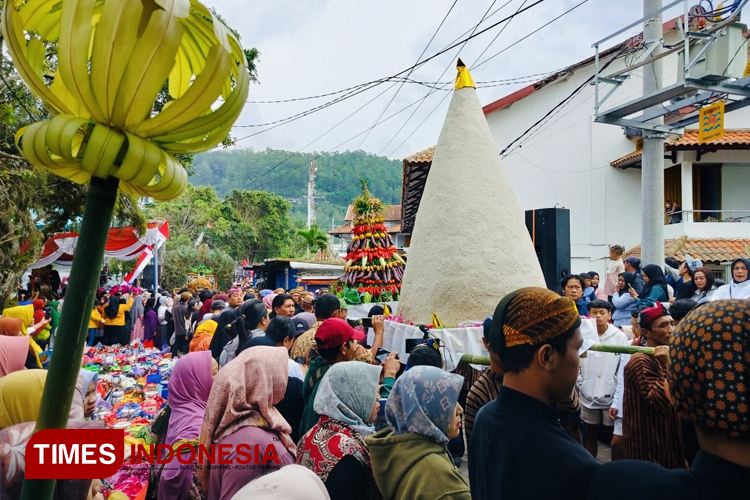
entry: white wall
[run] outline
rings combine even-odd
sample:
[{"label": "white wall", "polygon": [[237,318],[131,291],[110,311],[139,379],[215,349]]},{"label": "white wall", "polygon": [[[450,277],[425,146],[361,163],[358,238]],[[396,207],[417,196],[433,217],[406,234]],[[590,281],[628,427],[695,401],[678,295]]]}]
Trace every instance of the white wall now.
[{"label": "white wall", "polygon": [[[609,244],[622,244],[627,249],[639,244],[641,239],[641,206],[640,169],[619,170],[610,166],[610,162],[635,150],[635,142],[628,139],[620,127],[594,123],[594,86],[586,85],[580,93],[548,119],[542,127],[524,138],[521,147],[506,153],[503,161],[524,210],[561,206],[571,210],[571,271],[578,272],[592,270],[605,272]],[[558,104],[594,73],[593,64],[576,71],[573,75],[553,83],[514,103],[510,107],[497,110],[486,116],[499,152],[504,150],[508,145]],[[606,110],[639,97],[642,89],[642,69],[638,69],[610,98],[601,109]],[[727,128],[750,128],[750,107],[727,114]],[[674,54],[664,58],[664,84],[669,85],[676,82],[678,55]],[[603,74],[609,74],[624,68],[624,61],[620,59],[611,64]],[[750,177],[743,177],[740,185],[746,195]],[[666,43],[675,43],[678,39],[673,31],[666,36]],[[750,175],[750,168],[743,172],[733,171],[731,175]],[[606,94],[611,86],[605,85],[600,91]]]},{"label": "white wall", "polygon": [[721,171],[722,191],[722,210],[750,210],[750,164],[724,164]]}]

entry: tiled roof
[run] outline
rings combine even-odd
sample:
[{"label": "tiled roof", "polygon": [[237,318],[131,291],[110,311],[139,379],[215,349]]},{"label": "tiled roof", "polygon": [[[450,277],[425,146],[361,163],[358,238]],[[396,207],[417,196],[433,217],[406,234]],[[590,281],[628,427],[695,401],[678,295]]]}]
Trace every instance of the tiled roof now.
[{"label": "tiled roof", "polygon": [[329,235],[340,235],[351,234],[351,225],[352,224],[349,223],[342,225],[333,229],[329,231],[328,232]]},{"label": "tiled roof", "polygon": [[431,163],[432,161],[435,149],[435,145],[431,147],[407,157],[403,162],[414,163]]},{"label": "tiled roof", "polygon": [[[384,205],[385,211],[384,216],[385,222],[392,222],[401,221],[401,205]],[[353,205],[349,205],[345,217],[345,221],[350,222],[354,220],[354,209]]]},{"label": "tiled roof", "polygon": [[[739,257],[747,257],[750,252],[750,239],[701,238],[690,238],[685,235],[677,239],[665,241],[665,257],[674,257],[683,262],[685,253],[701,260],[705,263],[723,263],[732,261]],[[625,256],[632,255],[640,257],[642,249],[639,245],[625,252]]]},{"label": "tiled roof", "polygon": [[[734,149],[750,149],[750,130],[742,129],[738,129],[726,130],[724,135],[720,138],[704,143],[700,143],[698,139],[698,130],[685,130],[685,134],[680,137],[675,137],[670,141],[665,141],[665,151],[670,151],[687,150],[699,148]],[[642,151],[635,151],[626,155],[611,162],[611,166],[618,167],[634,163],[632,160],[641,157]]]}]

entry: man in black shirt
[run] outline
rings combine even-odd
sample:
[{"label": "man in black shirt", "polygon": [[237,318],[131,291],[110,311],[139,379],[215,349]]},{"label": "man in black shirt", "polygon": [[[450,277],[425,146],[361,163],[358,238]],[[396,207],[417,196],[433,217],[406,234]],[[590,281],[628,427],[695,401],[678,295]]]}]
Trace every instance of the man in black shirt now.
[{"label": "man in black shirt", "polygon": [[[700,500],[749,498],[750,485],[750,362],[750,301],[743,299],[714,301],[697,306],[680,322],[670,337],[670,377],[669,394],[680,414],[689,417],[695,425],[700,448],[690,470],[667,470],[653,463],[636,461],[618,461],[601,467],[593,477],[590,500]],[[623,487],[612,487],[622,482],[624,478],[635,478]]]},{"label": "man in black shirt", "polygon": [[573,392],[580,368],[580,352],[583,341],[580,329],[581,320],[573,300],[542,288],[522,288],[504,297],[495,311],[490,330],[490,346],[498,354],[505,374],[497,399],[484,406],[477,414],[469,447],[469,474],[472,498],[476,500],[540,500],[548,498],[573,499],[586,498],[591,476],[598,465],[596,460],[564,431],[559,423],[557,410],[550,405],[550,401],[568,399]]}]

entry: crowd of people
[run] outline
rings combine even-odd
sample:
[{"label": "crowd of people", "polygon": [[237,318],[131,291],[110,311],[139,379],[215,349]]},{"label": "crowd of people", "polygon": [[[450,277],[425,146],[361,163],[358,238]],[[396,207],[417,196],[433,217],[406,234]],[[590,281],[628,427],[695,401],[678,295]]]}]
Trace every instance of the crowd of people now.
[{"label": "crowd of people", "polygon": [[[603,280],[595,273],[568,276],[561,281],[562,295],[542,288],[522,288],[505,296],[482,327],[491,365],[468,383],[462,375],[447,372],[437,343],[423,342],[401,360],[395,352],[379,358],[384,339],[384,308],[373,306],[367,328],[347,320],[347,305],[331,293],[316,297],[301,290],[258,290],[236,286],[224,293],[206,290],[152,293],[125,286],[99,291],[91,312],[89,343],[117,344],[139,340],[168,345],[178,360],[170,377],[167,426],[153,431],[158,442],[177,449],[183,445],[231,445],[230,461],[237,460],[239,443],[271,450],[275,460],[260,467],[185,467],[175,455],[166,466],[153,466],[149,497],[221,500],[261,498],[389,499],[640,498],[726,498],[747,493],[750,481],[750,303],[748,264],[743,258],[731,263],[732,282],[717,287],[710,271],[691,256],[672,273],[622,256],[621,248],[611,248],[612,261]],[[17,457],[19,443],[27,442],[39,411],[47,371],[39,370],[37,351],[44,345],[37,332],[54,329],[52,317],[45,319],[35,312],[61,305],[31,297],[31,302],[1,311],[0,330],[0,496],[18,499],[23,468]],[[102,422],[86,420],[95,410],[97,375],[82,369],[69,419],[70,428],[98,428]],[[593,321],[601,346],[646,346],[654,351],[631,354],[585,351],[580,329],[583,319]],[[96,498],[102,488],[99,481],[58,481],[58,498]],[[459,472],[451,442],[467,444],[469,479]],[[603,466],[596,458],[601,440],[612,443],[612,462]],[[611,487],[625,476],[635,478],[621,489]]]}]

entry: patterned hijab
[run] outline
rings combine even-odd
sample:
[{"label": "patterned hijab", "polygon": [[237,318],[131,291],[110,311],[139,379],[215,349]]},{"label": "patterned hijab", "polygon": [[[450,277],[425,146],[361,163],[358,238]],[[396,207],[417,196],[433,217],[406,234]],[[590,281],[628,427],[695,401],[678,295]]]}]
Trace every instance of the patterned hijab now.
[{"label": "patterned hijab", "polygon": [[678,411],[689,416],[697,426],[723,434],[732,438],[746,440],[750,439],[750,301],[746,299],[733,300],[721,300],[702,304],[691,311],[678,325],[670,339],[670,352],[673,359],[672,368],[671,389]]},{"label": "patterned hijab", "polygon": [[[25,453],[28,442],[34,432],[35,422],[25,422],[0,430],[0,500],[16,500],[20,498],[22,485],[25,474]],[[91,479],[58,480],[56,482],[53,496],[53,500],[83,500],[87,498],[91,483]],[[67,425],[67,429],[104,429],[104,422],[98,421],[70,420]]]},{"label": "patterned hijab", "polygon": [[447,436],[455,414],[455,410],[463,383],[463,377],[432,366],[415,366],[398,378],[386,403],[385,414],[387,423],[394,434],[416,433],[430,438],[441,444],[447,445],[449,440]]},{"label": "patterned hijab", "polygon": [[282,347],[259,346],[244,351],[220,370],[214,380],[201,430],[201,443],[209,447],[212,443],[216,444],[225,437],[246,426],[257,427],[275,432],[282,443],[292,456],[296,456],[296,448],[290,436],[291,430],[290,426],[275,406],[284,398],[288,379],[288,351]]},{"label": "patterned hijab", "polygon": [[502,353],[505,349],[521,345],[540,345],[579,326],[581,322],[575,302],[571,299],[560,295],[550,290],[539,287],[525,287],[510,293],[504,297],[498,305],[494,313],[489,335],[489,339],[493,352]]},{"label": "patterned hijab", "polygon": [[373,433],[375,428],[367,423],[373,408],[379,382],[381,367],[357,361],[337,363],[331,366],[320,382],[314,403],[314,411],[319,415],[326,415],[348,425],[365,437]]}]

